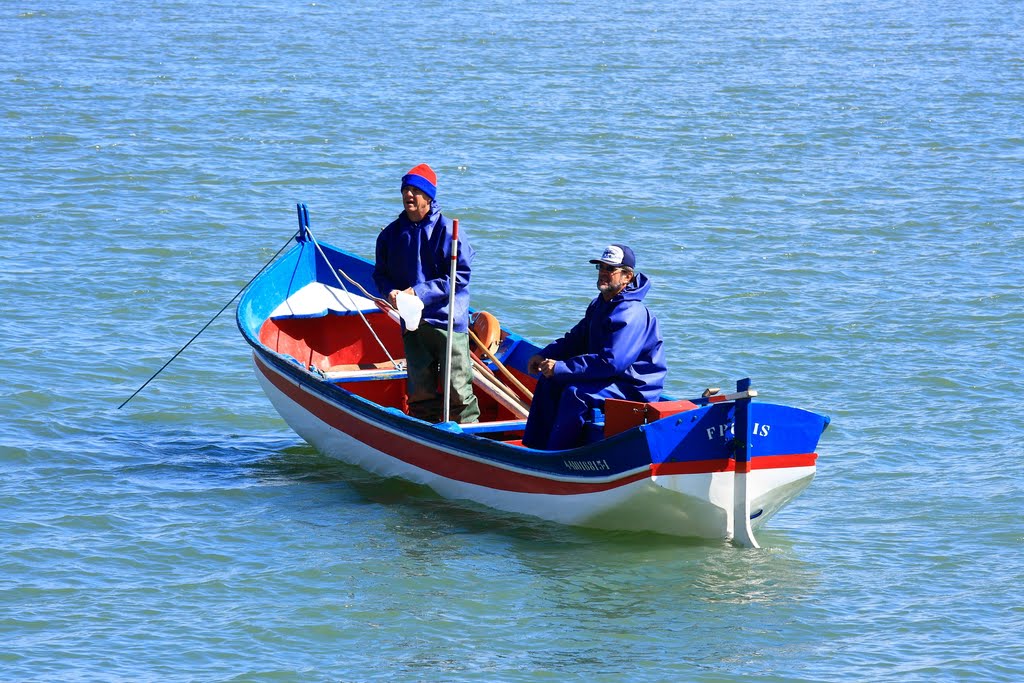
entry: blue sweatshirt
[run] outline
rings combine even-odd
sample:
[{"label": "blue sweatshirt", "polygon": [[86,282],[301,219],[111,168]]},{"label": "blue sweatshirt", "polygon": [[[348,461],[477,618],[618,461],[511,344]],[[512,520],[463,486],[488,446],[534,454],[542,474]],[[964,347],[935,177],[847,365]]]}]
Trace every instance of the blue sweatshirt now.
[{"label": "blue sweatshirt", "polygon": [[628,400],[655,401],[660,397],[667,369],[662,341],[657,320],[642,301],[651,287],[649,278],[638,271],[629,286],[609,301],[599,295],[589,304],[584,318],[562,337],[540,351],[540,355],[556,360],[552,379],[563,384],[606,381],[619,387]]},{"label": "blue sweatshirt", "polygon": [[[448,324],[449,280],[451,261],[452,225],[441,213],[436,201],[432,201],[429,216],[414,224],[403,211],[398,218],[381,231],[376,242],[376,259],[373,278],[381,296],[386,299],[390,291],[411,288],[423,303],[422,322],[433,327],[446,329]],[[466,333],[468,329],[470,268],[475,251],[460,233],[457,258],[454,324],[455,332]]]}]

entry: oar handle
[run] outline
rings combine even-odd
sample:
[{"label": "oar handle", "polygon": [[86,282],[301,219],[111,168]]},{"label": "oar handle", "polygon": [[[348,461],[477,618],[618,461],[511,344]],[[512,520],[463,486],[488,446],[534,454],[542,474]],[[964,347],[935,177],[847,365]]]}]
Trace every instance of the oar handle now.
[{"label": "oar handle", "polygon": [[532,402],[533,396],[532,392],[527,389],[507,368],[499,359],[490,352],[470,327],[469,332],[471,338],[480,348],[485,356],[494,363],[500,372],[520,391]]}]

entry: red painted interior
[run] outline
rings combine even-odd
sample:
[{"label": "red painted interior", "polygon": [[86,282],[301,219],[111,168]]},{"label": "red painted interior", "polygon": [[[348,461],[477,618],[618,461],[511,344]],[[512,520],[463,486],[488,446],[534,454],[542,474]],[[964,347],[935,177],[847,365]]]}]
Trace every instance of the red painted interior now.
[{"label": "red painted interior", "polygon": [[[273,351],[291,356],[307,367],[312,365],[326,372],[337,366],[387,362],[388,358],[368,329],[362,318],[357,315],[330,315],[313,318],[286,318],[265,321],[260,331],[260,341]],[[382,379],[378,380],[337,383],[340,387],[381,405],[408,411],[405,379]],[[399,325],[382,311],[363,314],[394,359],[404,359],[404,352]],[[481,409],[480,421],[510,420],[516,417],[484,392],[477,388],[475,392]],[[526,385],[532,388],[536,382],[533,378],[513,370],[514,374]]]},{"label": "red painted interior", "polygon": [[[288,318],[266,321],[260,331],[260,341],[277,352],[293,356],[307,367],[312,364],[324,371],[336,365],[383,362],[388,360],[387,355],[370,333],[362,318],[357,315],[328,315],[316,318]],[[393,358],[403,358],[404,354],[398,325],[381,311],[363,314]]]},{"label": "red painted interior", "polygon": [[403,377],[399,379],[387,379],[357,382],[343,382],[336,385],[380,405],[399,409],[408,414],[406,381]]}]

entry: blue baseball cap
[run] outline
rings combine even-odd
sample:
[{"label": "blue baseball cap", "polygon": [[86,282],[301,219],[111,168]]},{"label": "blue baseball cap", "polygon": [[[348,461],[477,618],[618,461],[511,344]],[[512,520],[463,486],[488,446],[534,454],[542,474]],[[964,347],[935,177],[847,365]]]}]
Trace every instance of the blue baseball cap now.
[{"label": "blue baseball cap", "polygon": [[606,247],[602,255],[599,259],[590,260],[590,263],[595,264],[603,263],[611,266],[635,268],[636,264],[635,254],[631,248],[627,246],[619,244],[613,244]]}]

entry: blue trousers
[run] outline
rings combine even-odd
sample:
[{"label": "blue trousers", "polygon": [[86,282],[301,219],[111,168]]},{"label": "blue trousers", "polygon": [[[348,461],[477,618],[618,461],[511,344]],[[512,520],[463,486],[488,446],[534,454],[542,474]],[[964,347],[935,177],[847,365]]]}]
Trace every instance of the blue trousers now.
[{"label": "blue trousers", "polygon": [[536,387],[522,441],[526,447],[545,450],[559,450],[577,447],[583,443],[585,417],[592,408],[603,408],[604,398],[625,398],[624,394],[617,385],[604,382],[582,382],[574,384],[563,384],[542,375]]}]

